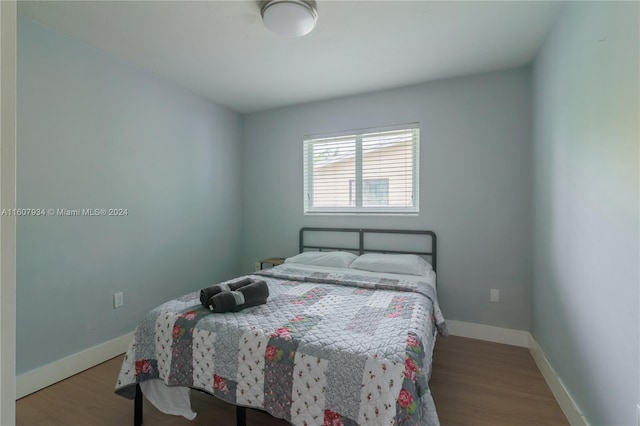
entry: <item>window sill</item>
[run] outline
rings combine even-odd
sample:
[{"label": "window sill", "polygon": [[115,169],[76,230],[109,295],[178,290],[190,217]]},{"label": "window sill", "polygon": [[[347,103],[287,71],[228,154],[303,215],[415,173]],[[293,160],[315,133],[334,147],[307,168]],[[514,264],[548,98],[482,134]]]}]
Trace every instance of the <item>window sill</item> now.
[{"label": "window sill", "polygon": [[420,212],[305,212],[303,216],[381,216],[385,217],[390,216],[401,216],[418,217]]}]

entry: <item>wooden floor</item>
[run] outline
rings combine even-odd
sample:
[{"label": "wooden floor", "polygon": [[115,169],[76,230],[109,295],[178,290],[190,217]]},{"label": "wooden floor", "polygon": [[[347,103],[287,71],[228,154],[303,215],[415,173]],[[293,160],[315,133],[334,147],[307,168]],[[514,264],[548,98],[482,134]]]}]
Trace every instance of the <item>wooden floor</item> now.
[{"label": "wooden floor", "polygon": [[[442,426],[519,425],[569,425],[527,349],[452,336],[447,338],[438,338],[434,358],[433,372],[430,384]],[[115,395],[113,389],[123,357],[117,357],[82,373],[19,400],[16,404],[17,426],[48,426],[131,425],[133,421],[133,402]],[[235,408],[207,394],[192,392],[192,408],[199,414],[194,421],[161,413],[145,400],[144,409],[144,424],[156,426],[197,426],[202,425],[233,426],[235,422]],[[284,426],[289,424],[255,410],[247,410],[247,426]]]},{"label": "wooden floor", "polygon": [[570,425],[548,387],[528,349],[477,340],[451,336],[437,340],[430,386],[442,426],[467,425],[516,425],[521,426]]}]

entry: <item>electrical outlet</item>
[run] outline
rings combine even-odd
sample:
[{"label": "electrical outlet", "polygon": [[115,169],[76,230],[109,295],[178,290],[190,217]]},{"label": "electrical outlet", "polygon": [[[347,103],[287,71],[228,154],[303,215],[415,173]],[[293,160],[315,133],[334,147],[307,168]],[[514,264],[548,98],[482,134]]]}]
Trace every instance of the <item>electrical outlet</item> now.
[{"label": "electrical outlet", "polygon": [[255,271],[259,271],[261,269],[261,265],[260,262],[255,262],[254,265],[254,269]]},{"label": "electrical outlet", "polygon": [[499,289],[491,289],[490,292],[490,302],[497,303],[499,302]]},{"label": "electrical outlet", "polygon": [[119,292],[114,294],[114,308],[118,308],[123,306],[124,305],[123,294],[122,292]]}]

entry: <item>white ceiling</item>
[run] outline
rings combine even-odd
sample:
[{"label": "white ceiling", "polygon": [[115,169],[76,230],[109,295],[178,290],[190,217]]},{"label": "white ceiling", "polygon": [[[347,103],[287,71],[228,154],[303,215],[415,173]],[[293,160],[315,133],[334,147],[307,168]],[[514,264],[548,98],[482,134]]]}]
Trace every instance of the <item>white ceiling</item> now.
[{"label": "white ceiling", "polygon": [[409,85],[432,80],[516,67],[530,63],[562,8],[561,2],[477,1],[452,2],[422,1],[318,1],[318,21],[316,29],[302,38],[281,38],[270,32],[262,25],[258,1],[70,1],[20,1],[17,8],[20,14],[106,51],[140,67],[151,71],[241,113]]}]

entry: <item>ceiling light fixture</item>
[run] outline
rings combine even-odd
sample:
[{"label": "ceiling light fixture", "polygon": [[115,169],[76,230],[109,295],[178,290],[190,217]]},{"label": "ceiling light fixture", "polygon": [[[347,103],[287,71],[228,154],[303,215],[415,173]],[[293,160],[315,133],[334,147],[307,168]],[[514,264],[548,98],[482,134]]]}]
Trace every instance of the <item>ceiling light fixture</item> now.
[{"label": "ceiling light fixture", "polygon": [[316,24],[317,16],[316,2],[312,0],[268,0],[261,3],[261,13],[265,26],[273,32],[279,35],[289,37],[299,37],[307,34],[313,30]]}]

